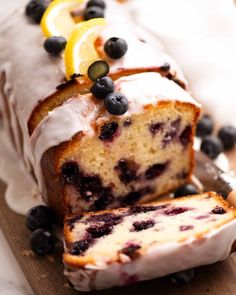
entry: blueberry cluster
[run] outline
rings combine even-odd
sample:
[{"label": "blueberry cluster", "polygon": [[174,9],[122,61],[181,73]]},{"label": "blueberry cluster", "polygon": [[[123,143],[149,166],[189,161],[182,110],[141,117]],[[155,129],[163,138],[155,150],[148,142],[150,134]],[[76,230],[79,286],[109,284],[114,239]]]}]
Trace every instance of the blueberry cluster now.
[{"label": "blueberry cluster", "polygon": [[29,240],[29,246],[32,251],[37,254],[43,256],[52,251],[55,245],[56,239],[52,231],[53,223],[54,225],[55,219],[54,214],[52,210],[45,206],[42,205],[31,208],[27,214],[25,222],[27,228],[32,231]]},{"label": "blueberry cluster", "polygon": [[206,114],[202,116],[198,122],[196,132],[196,136],[201,138],[202,139],[201,146],[201,151],[203,152],[212,159],[215,159],[223,150],[227,150],[231,149],[235,146],[236,140],[236,128],[232,126],[224,126],[219,129],[217,136],[213,135],[212,135],[214,128],[214,124],[213,120],[210,116]]},{"label": "blueberry cluster", "polygon": [[[109,72],[109,65],[104,60],[99,60],[90,65],[88,69],[88,76],[91,80],[95,82],[92,86],[90,90],[91,92],[97,99],[104,100],[104,104],[106,109],[110,114],[115,115],[123,115],[128,109],[128,101],[126,97],[122,94],[118,92],[115,92],[115,86],[113,80],[107,76]],[[112,37],[105,42],[104,46],[104,50],[108,57],[114,59],[118,59],[124,56],[128,49],[128,45],[124,39],[115,37]]]},{"label": "blueberry cluster", "polygon": [[104,18],[105,14],[105,10],[106,6],[104,1],[102,0],[89,0],[86,6],[83,17],[86,21],[91,19],[98,18]]}]

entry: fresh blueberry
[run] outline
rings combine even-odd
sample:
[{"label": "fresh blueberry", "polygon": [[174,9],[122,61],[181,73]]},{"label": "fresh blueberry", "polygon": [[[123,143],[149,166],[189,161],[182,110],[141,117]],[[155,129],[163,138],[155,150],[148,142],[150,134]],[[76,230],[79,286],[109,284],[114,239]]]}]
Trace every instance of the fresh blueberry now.
[{"label": "fresh blueberry", "polygon": [[45,206],[41,205],[37,206],[36,206],[29,210],[26,216],[25,225],[26,223],[27,228],[33,231],[40,228],[45,228],[49,229],[52,228],[53,224],[55,221],[55,217],[53,211],[49,208]]},{"label": "fresh blueberry", "polygon": [[101,99],[105,99],[106,95],[107,95],[112,92],[114,92],[115,87],[114,84],[113,80],[109,77],[105,76],[97,80],[91,88],[91,92],[96,98]]},{"label": "fresh blueberry", "polygon": [[212,136],[208,136],[204,138],[201,144],[201,151],[206,154],[206,155],[212,159],[215,159],[223,150],[223,146],[221,140],[216,137]]},{"label": "fresh blueberry", "polygon": [[222,142],[223,145],[225,149],[229,149],[233,148],[236,142],[236,128],[232,126],[225,126],[221,128],[218,133],[218,136]]},{"label": "fresh blueberry", "polygon": [[88,20],[96,18],[104,18],[104,9],[100,8],[102,7],[96,6],[93,6],[89,7],[85,10],[84,15],[84,20]]},{"label": "fresh blueberry", "polygon": [[100,60],[98,60],[91,64],[88,69],[88,77],[93,81],[95,81],[105,76],[109,73],[109,66],[106,61]]},{"label": "fresh blueberry", "polygon": [[187,185],[184,185],[178,188],[175,192],[174,197],[177,198],[184,196],[192,195],[197,194],[199,193],[197,189],[194,185],[190,184],[185,184]]},{"label": "fresh blueberry", "polygon": [[96,6],[101,7],[99,8],[105,9],[106,7],[106,5],[104,1],[102,0],[89,0],[87,4],[87,7]]},{"label": "fresh blueberry", "polygon": [[209,135],[213,132],[214,127],[214,123],[212,119],[209,115],[203,115],[200,119],[197,124],[196,132],[196,136],[201,137],[203,137]]},{"label": "fresh blueberry", "polygon": [[115,37],[112,37],[105,42],[104,46],[104,50],[107,55],[111,58],[114,59],[118,59],[124,56],[126,53],[128,49],[128,47],[127,43],[124,39]]},{"label": "fresh blueberry", "polygon": [[111,114],[114,115],[122,115],[127,112],[128,108],[128,101],[126,97],[122,94],[117,92],[115,92],[107,95],[104,102],[106,110]]},{"label": "fresh blueberry", "polygon": [[75,184],[78,178],[79,172],[79,167],[76,162],[67,162],[62,165],[61,172],[64,182],[68,184]]},{"label": "fresh blueberry", "polygon": [[51,251],[54,247],[55,243],[55,237],[50,231],[43,229],[38,229],[33,232],[32,232],[30,236],[29,243],[30,249],[34,252],[39,255],[45,255]]},{"label": "fresh blueberry", "polygon": [[179,272],[172,274],[169,276],[172,283],[177,284],[184,284],[189,283],[192,279],[193,281],[194,275],[195,277],[195,273],[194,269],[190,269],[188,270],[187,270]]},{"label": "fresh blueberry", "polygon": [[39,23],[41,23],[40,22],[45,11],[48,5],[49,1],[41,0],[31,0],[27,5],[25,11],[26,15],[31,18],[34,22]]},{"label": "fresh blueberry", "polygon": [[57,36],[53,36],[48,38],[47,38],[44,43],[44,47],[45,49],[49,54],[57,56],[58,55],[64,50],[67,42],[65,38],[63,37]]}]

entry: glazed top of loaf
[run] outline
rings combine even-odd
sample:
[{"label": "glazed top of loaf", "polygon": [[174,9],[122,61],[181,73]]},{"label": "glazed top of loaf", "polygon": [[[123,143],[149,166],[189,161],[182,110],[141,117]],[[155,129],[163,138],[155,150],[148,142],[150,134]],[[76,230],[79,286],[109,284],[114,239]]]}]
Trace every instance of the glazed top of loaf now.
[{"label": "glazed top of loaf", "polygon": [[[35,161],[35,172],[38,179],[41,191],[43,187],[42,182],[42,177],[40,165],[43,154],[50,148],[58,145],[71,139],[76,134],[81,131],[87,135],[92,136],[95,131],[94,126],[104,121],[112,120],[113,116],[105,110],[103,102],[93,97],[91,93],[84,95],[80,95],[73,97],[63,104],[55,109],[46,116],[35,129],[31,138],[31,142]],[[127,97],[129,105],[128,111],[122,116],[126,117],[143,112],[145,108],[150,105],[155,106],[161,101],[184,102],[192,105],[199,111],[200,105],[191,97],[189,93],[184,90],[174,82],[163,77],[158,73],[151,72],[122,77],[115,81],[115,90],[120,92]]]},{"label": "glazed top of loaf", "polygon": [[[62,59],[50,56],[45,52],[43,46],[44,38],[40,26],[30,23],[24,13],[24,6],[10,14],[2,18],[0,30],[0,75],[4,74],[6,78],[5,92],[10,92],[9,100],[13,108],[23,133],[23,151],[32,162],[31,151],[27,126],[27,122],[34,108],[46,97],[55,91],[57,85],[63,82],[65,77],[65,68]],[[106,39],[115,33],[125,37],[129,45],[128,37],[131,41],[130,50],[126,57],[116,62],[111,65],[111,70],[138,67],[160,67],[166,62],[170,64],[172,73],[173,71],[185,85],[185,80],[181,72],[176,64],[169,56],[165,54],[162,45],[149,33],[131,24],[128,13],[113,1],[109,1],[106,16],[108,20],[108,25],[102,33],[101,37]],[[137,58],[137,52],[144,52],[141,58]],[[125,26],[119,25],[114,25],[119,21],[125,23]],[[16,130],[16,126],[11,126]]]}]

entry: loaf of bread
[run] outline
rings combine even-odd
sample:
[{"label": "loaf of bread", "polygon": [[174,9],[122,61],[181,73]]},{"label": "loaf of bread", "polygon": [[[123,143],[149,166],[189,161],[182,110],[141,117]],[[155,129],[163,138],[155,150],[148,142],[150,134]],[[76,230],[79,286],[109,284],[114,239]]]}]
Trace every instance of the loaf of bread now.
[{"label": "loaf of bread", "polygon": [[105,211],[97,213],[92,212],[85,215],[74,215],[66,217],[64,230],[65,240],[65,252],[64,257],[65,273],[77,290],[86,291],[102,289],[117,286],[121,286],[141,281],[155,278],[186,269],[216,262],[224,259],[230,254],[233,243],[236,239],[236,210],[232,208],[220,197],[214,193],[205,193],[205,194],[188,197],[165,202],[161,202],[132,207],[128,209],[121,209]]},{"label": "loaf of bread", "polygon": [[[138,202],[146,202],[175,189],[190,179],[193,166],[193,137],[196,123],[199,113],[199,105],[180,86],[156,73],[151,72],[122,77],[115,81],[115,90],[126,96],[129,103],[129,109],[124,115],[120,116],[111,115],[105,110],[103,101],[96,99],[90,94],[74,96],[65,103],[48,114],[35,129],[31,139],[35,160],[35,169],[37,178],[42,188],[46,188],[48,199],[44,199],[58,212],[63,212],[64,198],[66,199],[66,206],[71,213],[80,213],[84,211],[97,210],[132,205]],[[50,146],[54,147],[45,153]],[[57,145],[62,141],[64,145]]]}]

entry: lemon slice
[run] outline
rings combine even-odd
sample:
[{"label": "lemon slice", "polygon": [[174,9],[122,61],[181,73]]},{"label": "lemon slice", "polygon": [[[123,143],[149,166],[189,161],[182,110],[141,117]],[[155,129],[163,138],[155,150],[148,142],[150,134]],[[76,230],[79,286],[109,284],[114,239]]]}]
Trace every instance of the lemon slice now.
[{"label": "lemon slice", "polygon": [[68,39],[76,24],[76,23],[71,14],[71,12],[79,8],[84,1],[85,0],[53,0],[55,1],[51,2],[44,14],[41,21],[41,27],[43,32],[46,37],[57,36],[62,36]]},{"label": "lemon slice", "polygon": [[94,46],[94,43],[98,36],[100,32],[106,24],[106,20],[103,18],[97,18],[86,21],[77,24],[68,41],[65,49],[65,53],[64,58],[65,58],[66,74],[67,79],[70,79],[71,75],[78,74],[86,75],[88,68],[94,61],[99,59],[98,54]]}]

